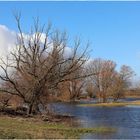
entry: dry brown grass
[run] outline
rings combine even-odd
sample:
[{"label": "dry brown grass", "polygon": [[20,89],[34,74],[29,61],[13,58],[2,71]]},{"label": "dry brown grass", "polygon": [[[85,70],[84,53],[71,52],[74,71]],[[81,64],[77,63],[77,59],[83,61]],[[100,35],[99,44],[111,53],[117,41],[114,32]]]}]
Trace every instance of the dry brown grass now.
[{"label": "dry brown grass", "polygon": [[133,105],[131,106],[135,105],[133,106],[137,105],[135,106],[140,106],[140,100],[136,101],[128,102],[114,102],[104,103],[90,104],[80,104],[77,106],[81,106],[85,107],[83,106],[88,107],[96,107],[94,106],[103,107],[117,107],[122,106]]}]

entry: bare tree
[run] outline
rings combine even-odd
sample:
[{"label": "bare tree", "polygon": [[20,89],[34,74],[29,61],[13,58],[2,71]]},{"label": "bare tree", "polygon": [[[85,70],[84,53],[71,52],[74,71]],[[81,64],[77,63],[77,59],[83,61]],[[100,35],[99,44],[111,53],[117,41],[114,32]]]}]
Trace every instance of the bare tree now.
[{"label": "bare tree", "polygon": [[94,87],[92,83],[88,83],[86,87],[86,91],[87,93],[90,98],[93,98],[94,94],[95,96],[95,92],[96,92]]},{"label": "bare tree", "polygon": [[4,111],[3,110],[7,107],[11,105],[10,104],[9,102],[11,98],[11,95],[10,94],[6,94],[0,93],[0,110]]},{"label": "bare tree", "polygon": [[135,74],[131,67],[130,66],[122,65],[120,69],[120,70],[119,74],[120,72],[120,77],[124,83],[124,87],[127,88],[131,85],[131,79]]},{"label": "bare tree", "polygon": [[110,86],[108,90],[110,97],[113,97],[113,100],[116,101],[121,98],[124,97],[124,82],[121,78],[119,73],[117,72],[116,72],[113,79],[112,80],[112,84],[111,82]]},{"label": "bare tree", "polygon": [[94,73],[95,73],[91,78],[94,88],[95,89],[100,102],[105,102],[107,101],[107,97],[113,97],[114,101],[116,101],[121,97],[123,97],[124,90],[128,88],[131,84],[131,78],[134,74],[133,70],[128,66],[124,65],[121,67],[119,72],[118,72],[115,70],[116,66],[115,62],[108,60],[104,60],[99,58],[94,60],[90,63],[89,70]]},{"label": "bare tree", "polygon": [[[52,31],[49,24],[46,29],[43,25],[41,28],[38,18],[37,20],[35,20],[34,26],[31,30],[29,36],[24,34],[21,28],[20,19],[20,15],[15,16],[17,23],[17,25],[19,32],[17,36],[17,42],[16,49],[10,53],[6,60],[1,59],[0,66],[2,74],[0,76],[1,80],[6,83],[7,83],[8,87],[1,84],[0,91],[8,93],[12,95],[16,95],[23,99],[26,104],[27,102],[29,109],[27,114],[31,114],[35,109],[37,112],[37,107],[39,103],[42,103],[41,99],[45,96],[50,93],[45,91],[51,91],[57,89],[58,84],[63,82],[76,80],[86,77],[90,75],[72,74],[80,69],[84,69],[83,65],[84,65],[88,58],[87,55],[87,48],[89,44],[86,45],[85,49],[80,54],[78,51],[81,44],[80,40],[75,40],[74,46],[71,50],[72,54],[67,58],[65,56],[65,50],[68,45],[66,33],[61,33],[57,31]],[[43,42],[40,40],[44,37]]]},{"label": "bare tree", "polygon": [[114,79],[112,82],[112,86],[110,88],[111,91],[115,102],[116,101],[120,98],[123,97],[124,97],[124,93],[126,89],[127,90],[131,85],[131,79],[134,75],[134,72],[131,68],[131,67],[124,65],[123,65],[120,70],[120,72],[116,72]]},{"label": "bare tree", "polygon": [[96,86],[98,97],[99,97],[99,101],[102,102],[106,102],[107,100],[107,96],[108,90],[112,82],[112,80],[114,77],[114,73],[116,65],[113,61],[107,60],[103,60],[99,58],[100,59],[96,59],[92,62],[91,63],[89,68],[91,72],[92,71],[93,73],[97,73],[91,77],[92,79],[92,81],[95,88]]},{"label": "bare tree", "polygon": [[[68,82],[67,86],[70,96],[70,100],[72,101],[79,98],[81,94],[85,84],[85,81],[86,77],[84,78],[80,78],[76,80],[74,79],[73,81],[73,79],[69,81]],[[86,75],[85,70],[86,72],[86,68],[84,69],[79,69],[72,74],[72,76],[77,77],[75,76],[79,75],[79,77],[83,75]]]},{"label": "bare tree", "polygon": [[110,97],[113,97],[114,101],[118,101],[117,100],[124,97],[124,92],[130,87],[131,83],[131,77],[132,77],[134,73],[132,69],[128,66],[123,65],[120,70],[119,72],[115,71],[112,73],[112,77],[113,75],[109,88],[108,86],[108,91],[107,91]]},{"label": "bare tree", "polygon": [[69,80],[68,87],[70,95],[70,100],[74,100],[79,98],[82,92],[82,89],[85,83],[84,81],[80,80],[71,80],[70,82]]}]

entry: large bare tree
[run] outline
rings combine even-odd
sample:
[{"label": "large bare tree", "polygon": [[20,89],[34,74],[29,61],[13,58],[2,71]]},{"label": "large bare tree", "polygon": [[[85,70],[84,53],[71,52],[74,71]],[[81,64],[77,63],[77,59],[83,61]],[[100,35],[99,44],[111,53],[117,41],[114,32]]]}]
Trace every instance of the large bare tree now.
[{"label": "large bare tree", "polygon": [[[70,47],[67,41],[67,37],[65,33],[61,33],[58,31],[52,31],[49,24],[46,29],[43,25],[41,27],[38,19],[35,20],[33,28],[31,30],[30,34],[26,35],[23,32],[21,28],[20,15],[15,16],[19,32],[17,35],[17,41],[16,48],[12,51],[10,53],[7,57],[7,59],[1,59],[0,64],[0,69],[1,73],[0,78],[6,84],[1,84],[0,91],[3,92],[8,93],[12,95],[16,95],[23,99],[24,102],[28,104],[28,114],[31,114],[37,108],[38,104],[42,103],[42,98],[47,96],[50,92],[45,91],[51,91],[56,90],[58,85],[63,82],[77,80],[88,76],[91,74],[76,74],[78,75],[72,74],[79,70],[84,69],[84,65],[88,58],[87,55],[87,48],[89,44],[86,45],[84,50],[79,52],[79,47],[82,45],[79,39],[75,40],[74,46],[71,50],[69,57],[66,57],[65,52],[66,54],[66,47]],[[42,38],[44,38],[43,40],[42,42]]]}]

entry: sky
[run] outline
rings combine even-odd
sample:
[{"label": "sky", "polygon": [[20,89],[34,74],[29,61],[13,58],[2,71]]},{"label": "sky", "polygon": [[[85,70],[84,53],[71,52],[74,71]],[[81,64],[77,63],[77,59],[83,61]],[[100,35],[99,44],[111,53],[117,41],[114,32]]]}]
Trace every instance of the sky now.
[{"label": "sky", "polygon": [[134,70],[138,77],[140,77],[140,1],[130,2],[110,2],[96,1],[88,2],[84,1],[76,2],[68,2],[64,1],[58,2],[57,1],[51,2],[32,2],[11,2],[0,2],[0,44],[1,54],[8,50],[7,46],[15,41],[13,33],[17,32],[17,28],[15,20],[13,14],[14,11],[20,11],[22,15],[22,28],[25,29],[25,32],[28,32],[33,22],[33,18],[38,16],[42,24],[51,20],[53,27],[60,29],[61,31],[65,30],[68,32],[71,42],[78,35],[81,39],[84,44],[88,39],[91,43],[90,48],[90,58],[99,58],[114,60],[117,64],[117,68],[119,69],[121,65],[125,64],[129,66]]}]

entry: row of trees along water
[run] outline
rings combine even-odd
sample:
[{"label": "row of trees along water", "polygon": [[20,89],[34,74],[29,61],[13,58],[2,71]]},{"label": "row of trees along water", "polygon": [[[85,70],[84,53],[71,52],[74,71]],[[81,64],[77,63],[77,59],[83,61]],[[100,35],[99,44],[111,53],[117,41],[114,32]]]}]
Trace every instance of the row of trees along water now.
[{"label": "row of trees along water", "polygon": [[[65,32],[61,32],[57,30],[52,29],[49,23],[47,27],[43,26],[40,26],[40,23],[38,19],[35,20],[33,27],[28,35],[24,35],[20,22],[20,15],[17,14],[15,17],[17,25],[19,31],[17,35],[17,42],[14,49],[5,57],[1,58],[0,63],[0,80],[1,78],[0,87],[0,102],[2,109],[10,104],[13,104],[18,107],[26,103],[28,110],[26,114],[39,113],[39,104],[45,109],[49,101],[54,99],[63,101],[66,100],[72,101],[76,99],[80,99],[84,96],[94,97],[98,98],[100,102],[107,102],[108,98],[111,98],[115,101],[122,97],[125,90],[129,88],[131,82],[130,80],[134,73],[130,67],[124,65],[120,68],[120,72],[116,70],[116,63],[110,60],[96,59],[89,59],[88,51],[89,49],[89,42],[85,45],[81,44],[80,39],[75,39],[74,43],[69,43],[67,35]],[[69,53],[67,52],[68,48],[70,49]]]}]

